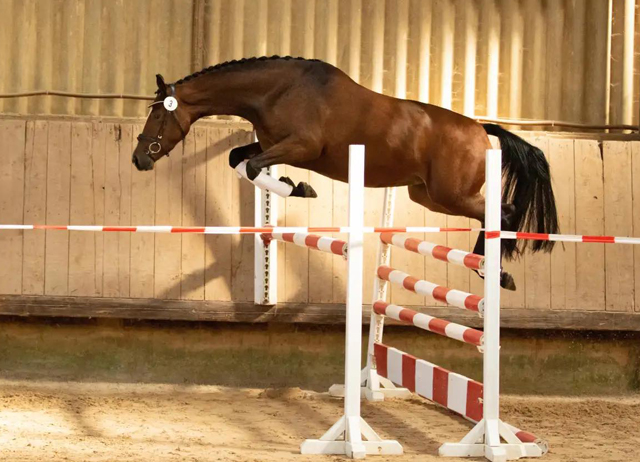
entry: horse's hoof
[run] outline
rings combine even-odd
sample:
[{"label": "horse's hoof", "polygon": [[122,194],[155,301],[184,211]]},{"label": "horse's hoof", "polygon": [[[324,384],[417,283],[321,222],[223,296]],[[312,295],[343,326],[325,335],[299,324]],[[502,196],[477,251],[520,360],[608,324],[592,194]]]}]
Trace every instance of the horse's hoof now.
[{"label": "horse's hoof", "polygon": [[500,282],[500,286],[506,290],[515,291],[516,287],[514,279],[512,275],[506,272],[501,272]]},{"label": "horse's hoof", "polygon": [[283,176],[279,178],[279,181],[287,184],[294,188],[295,188],[295,184],[289,177],[285,177]]},{"label": "horse's hoof", "polygon": [[304,182],[300,182],[292,191],[289,197],[317,198],[317,194],[313,188],[308,184]]}]

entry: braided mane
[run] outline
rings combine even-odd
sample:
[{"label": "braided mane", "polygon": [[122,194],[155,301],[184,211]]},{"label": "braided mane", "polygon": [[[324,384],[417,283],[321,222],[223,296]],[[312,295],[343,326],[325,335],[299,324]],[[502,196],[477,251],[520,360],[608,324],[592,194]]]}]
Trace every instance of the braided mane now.
[{"label": "braided mane", "polygon": [[311,61],[318,62],[318,59],[308,59],[300,57],[283,56],[283,57],[276,55],[268,57],[264,56],[260,57],[243,58],[239,60],[228,61],[212,66],[207,67],[183,78],[175,82],[176,86],[194,79],[200,76],[221,70],[225,70],[234,67],[256,63],[261,62],[281,60],[290,60]]}]

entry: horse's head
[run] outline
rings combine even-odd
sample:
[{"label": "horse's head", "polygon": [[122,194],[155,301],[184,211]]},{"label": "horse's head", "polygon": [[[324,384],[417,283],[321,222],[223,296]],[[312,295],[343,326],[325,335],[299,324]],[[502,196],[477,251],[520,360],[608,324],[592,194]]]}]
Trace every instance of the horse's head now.
[{"label": "horse's head", "polygon": [[177,97],[174,84],[165,84],[163,77],[158,74],[157,79],[158,89],[156,93],[157,97],[150,106],[151,110],[142,132],[138,137],[138,142],[132,157],[132,161],[138,170],[152,170],[155,162],[164,156],[169,154],[174,147],[187,136],[191,123],[190,116]]}]

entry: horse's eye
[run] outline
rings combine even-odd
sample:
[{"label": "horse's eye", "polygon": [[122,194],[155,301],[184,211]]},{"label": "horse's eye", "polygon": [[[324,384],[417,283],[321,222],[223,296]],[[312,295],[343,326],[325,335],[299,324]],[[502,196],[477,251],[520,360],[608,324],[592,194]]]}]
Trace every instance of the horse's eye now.
[{"label": "horse's eye", "polygon": [[153,116],[155,120],[159,120],[160,118],[160,114],[158,113],[154,114]]}]

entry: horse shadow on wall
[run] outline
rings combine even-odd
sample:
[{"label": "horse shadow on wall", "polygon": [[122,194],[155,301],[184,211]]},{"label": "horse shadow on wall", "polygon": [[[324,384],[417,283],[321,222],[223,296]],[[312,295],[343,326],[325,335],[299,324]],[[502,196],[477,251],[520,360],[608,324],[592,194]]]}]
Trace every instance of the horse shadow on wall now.
[{"label": "horse shadow on wall", "polygon": [[[188,137],[193,138],[187,143],[181,143],[183,183],[197,177],[196,171],[203,168],[205,172],[204,194],[197,193],[195,200],[188,200],[183,194],[187,185],[183,184],[181,191],[175,190],[170,193],[182,198],[183,226],[253,226],[254,214],[254,185],[238,177],[228,164],[228,155],[232,148],[249,143],[251,132],[241,129],[202,127],[195,126]],[[252,303],[254,282],[254,240],[252,235],[208,235],[202,236],[182,234],[181,275],[169,286],[155,294],[156,299],[175,299],[177,293],[182,300],[197,300],[201,298],[188,295],[202,290],[205,301]],[[200,260],[204,264],[196,270],[185,272],[185,239],[204,239],[204,254]],[[196,147],[190,152],[188,147],[196,136]],[[204,224],[199,209],[203,205],[198,201],[204,201]],[[195,221],[188,223],[184,221],[185,216],[195,217]],[[172,155],[178,154],[176,149]]]}]

